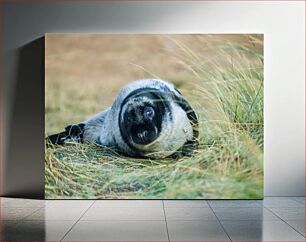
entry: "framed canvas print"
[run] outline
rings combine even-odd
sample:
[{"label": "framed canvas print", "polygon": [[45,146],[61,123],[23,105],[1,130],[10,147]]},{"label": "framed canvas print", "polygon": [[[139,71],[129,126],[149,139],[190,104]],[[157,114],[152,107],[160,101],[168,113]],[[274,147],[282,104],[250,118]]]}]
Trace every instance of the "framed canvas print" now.
[{"label": "framed canvas print", "polygon": [[263,106],[264,102],[263,41],[263,34],[70,34],[46,34],[45,39],[45,193],[46,199],[263,199],[263,149],[264,137]]}]

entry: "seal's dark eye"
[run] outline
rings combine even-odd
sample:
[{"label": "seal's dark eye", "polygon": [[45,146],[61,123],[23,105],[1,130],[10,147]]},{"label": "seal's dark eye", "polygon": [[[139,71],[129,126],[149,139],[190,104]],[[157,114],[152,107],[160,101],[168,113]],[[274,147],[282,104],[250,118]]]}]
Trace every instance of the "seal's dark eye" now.
[{"label": "seal's dark eye", "polygon": [[153,108],[148,106],[149,107],[145,107],[144,112],[144,116],[147,118],[152,118],[153,117],[155,113],[154,114],[154,109]]},{"label": "seal's dark eye", "polygon": [[133,121],[133,118],[130,116],[127,117],[127,122],[130,123]]}]

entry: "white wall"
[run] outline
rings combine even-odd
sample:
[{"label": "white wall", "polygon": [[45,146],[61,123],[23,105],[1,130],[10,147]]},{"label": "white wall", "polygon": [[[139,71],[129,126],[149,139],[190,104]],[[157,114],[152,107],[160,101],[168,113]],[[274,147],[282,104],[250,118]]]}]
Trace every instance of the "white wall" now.
[{"label": "white wall", "polygon": [[[305,160],[305,34],[305,9],[303,1],[297,2],[284,1],[274,2],[257,2],[253,1],[245,2],[214,1],[192,2],[134,2],[98,2],[84,3],[80,2],[46,3],[3,3],[4,29],[4,78],[5,98],[4,115],[5,147],[3,161],[4,168],[10,164],[14,164],[9,177],[4,178],[7,184],[3,193],[17,195],[24,191],[38,195],[43,191],[43,176],[36,175],[43,172],[41,164],[36,166],[35,162],[43,162],[42,151],[37,152],[37,159],[26,161],[22,160],[22,153],[30,150],[17,150],[13,152],[21,152],[19,157],[10,160],[8,153],[10,132],[8,130],[12,115],[11,105],[14,101],[15,76],[14,71],[17,67],[16,53],[18,48],[42,36],[47,32],[68,32],[130,33],[264,33],[265,43],[265,196],[304,196]],[[43,122],[43,117],[31,117],[36,122]],[[31,170],[25,166],[19,166],[25,162],[31,163]],[[42,137],[36,137],[38,142],[43,142]],[[18,175],[19,179],[13,180]]]}]

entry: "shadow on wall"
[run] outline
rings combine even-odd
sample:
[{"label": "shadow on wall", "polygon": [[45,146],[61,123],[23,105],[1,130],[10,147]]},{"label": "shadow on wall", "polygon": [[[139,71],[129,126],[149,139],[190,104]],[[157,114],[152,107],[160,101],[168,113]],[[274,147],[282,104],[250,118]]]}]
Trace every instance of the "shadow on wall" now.
[{"label": "shadow on wall", "polygon": [[16,226],[16,224],[11,222],[12,221],[3,220],[0,227],[2,230],[0,236],[0,241],[48,241],[47,228],[45,224],[46,223],[45,218],[45,208],[39,210],[38,216],[37,216],[39,220],[36,220],[24,221],[20,223]]},{"label": "shadow on wall", "polygon": [[[18,52],[18,65],[14,92],[15,96],[12,100],[13,102],[10,119],[10,129],[8,133],[8,141],[7,160],[3,170],[4,180],[4,196],[12,197],[37,198],[44,198],[44,106],[44,47],[45,49],[44,37],[41,37],[20,48]],[[33,170],[42,172],[33,175]]]}]

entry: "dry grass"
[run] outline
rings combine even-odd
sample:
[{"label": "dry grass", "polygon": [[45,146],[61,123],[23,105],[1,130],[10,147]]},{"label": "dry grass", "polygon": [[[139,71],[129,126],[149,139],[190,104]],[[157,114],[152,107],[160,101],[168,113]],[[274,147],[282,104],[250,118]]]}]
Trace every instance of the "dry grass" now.
[{"label": "dry grass", "polygon": [[136,79],[155,77],[168,80],[174,83],[188,99],[196,111],[200,122],[200,145],[191,157],[184,157],[177,159],[152,160],[121,157],[106,148],[87,145],[75,145],[46,149],[46,198],[147,198],[151,199],[168,198],[261,198],[263,194],[263,41],[261,35],[113,35],[49,35],[46,39],[46,135],[62,130],[67,124],[80,122],[110,105],[122,85]]}]

